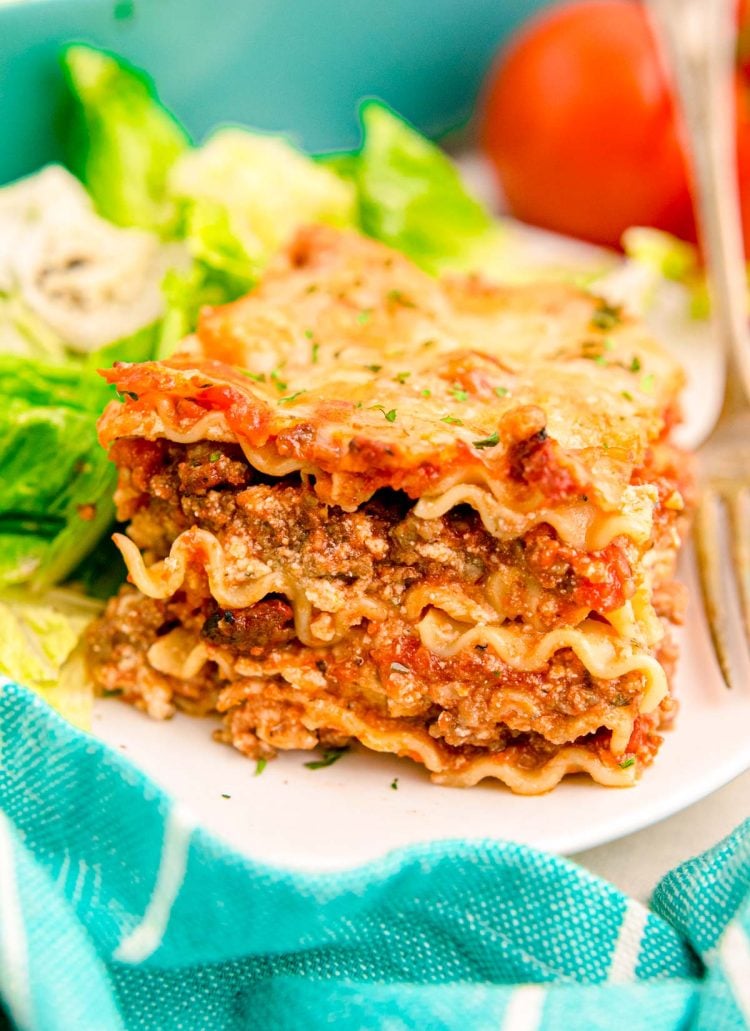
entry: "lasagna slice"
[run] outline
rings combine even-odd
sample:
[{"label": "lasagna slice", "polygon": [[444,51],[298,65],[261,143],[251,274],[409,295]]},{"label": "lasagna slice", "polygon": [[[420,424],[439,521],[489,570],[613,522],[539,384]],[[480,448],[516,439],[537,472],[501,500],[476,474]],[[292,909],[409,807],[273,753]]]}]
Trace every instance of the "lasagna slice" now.
[{"label": "lasagna slice", "polygon": [[223,718],[218,737],[251,757],[271,757],[279,750],[342,745],[351,740],[423,763],[439,783],[470,785],[491,776],[526,794],[552,789],[566,773],[583,771],[604,785],[631,785],[654,756],[675,708],[668,686],[676,655],[668,630],[681,616],[684,596],[674,580],[675,557],[686,527],[686,462],[668,441],[683,375],[638,323],[593,296],[562,285],[502,288],[471,278],[438,282],[399,254],[357,234],[316,227],[301,231],[251,294],[229,306],[203,311],[197,333],[168,361],[118,365],[106,374],[124,399],[110,404],[100,421],[100,437],[120,471],[115,503],[128,533],[116,537],[131,580],[88,634],[89,658],[96,684],[161,719],[179,709]]}]

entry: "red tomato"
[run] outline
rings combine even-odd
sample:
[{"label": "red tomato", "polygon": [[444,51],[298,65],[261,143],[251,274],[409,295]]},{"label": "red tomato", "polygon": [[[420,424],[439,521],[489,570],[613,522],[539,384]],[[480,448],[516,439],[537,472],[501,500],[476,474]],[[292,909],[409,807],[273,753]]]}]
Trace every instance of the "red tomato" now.
[{"label": "red tomato", "polygon": [[[511,211],[519,218],[558,231],[616,247],[627,226],[646,225],[664,229],[686,239],[695,240],[695,228],[685,160],[678,136],[669,84],[642,6],[630,0],[581,0],[555,8],[528,23],[511,43],[491,73],[483,113],[482,138]],[[750,199],[750,107],[746,82],[738,79],[738,147],[743,193]],[[744,213],[746,248],[750,239],[750,203]]]}]

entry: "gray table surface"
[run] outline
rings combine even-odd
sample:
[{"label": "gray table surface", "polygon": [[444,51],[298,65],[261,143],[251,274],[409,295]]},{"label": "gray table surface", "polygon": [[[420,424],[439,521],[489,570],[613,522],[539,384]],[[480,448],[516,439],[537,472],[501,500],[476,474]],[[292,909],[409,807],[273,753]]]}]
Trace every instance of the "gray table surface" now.
[{"label": "gray table surface", "polygon": [[719,791],[668,819],[611,843],[579,853],[573,859],[588,870],[610,881],[630,896],[646,902],[660,878],[673,867],[712,846],[750,816],[750,770]]}]

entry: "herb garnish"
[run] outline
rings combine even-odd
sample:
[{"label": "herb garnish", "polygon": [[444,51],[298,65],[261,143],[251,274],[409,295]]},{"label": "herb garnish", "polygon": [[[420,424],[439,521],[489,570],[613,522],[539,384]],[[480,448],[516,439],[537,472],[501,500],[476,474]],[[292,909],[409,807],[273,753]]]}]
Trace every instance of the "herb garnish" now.
[{"label": "herb garnish", "polygon": [[390,786],[392,790],[398,790],[398,777],[397,777],[392,781]]},{"label": "herb garnish", "polygon": [[655,383],[655,377],[653,373],[650,373],[643,376],[640,383],[640,387],[643,392],[649,393],[653,391]]},{"label": "herb garnish", "polygon": [[309,328],[304,330],[304,336],[308,339],[312,339],[314,335],[313,330]]},{"label": "herb garnish", "polygon": [[283,381],[276,370],[271,372],[270,377],[279,392],[282,393],[288,388],[287,382]]},{"label": "herb garnish", "polygon": [[430,389],[425,388],[420,391],[420,395],[424,398],[430,398],[432,393]]},{"label": "herb garnish", "polygon": [[599,329],[606,330],[612,329],[619,324],[622,320],[621,310],[620,306],[614,306],[602,300],[597,308],[592,315],[591,322],[593,326]]},{"label": "herb garnish", "polygon": [[395,672],[404,673],[410,673],[411,671],[408,667],[401,663],[396,661],[393,661],[390,666],[391,671]]},{"label": "herb garnish", "polygon": [[621,769],[626,769],[634,765],[635,761],[635,757],[629,757],[618,763],[618,764]]},{"label": "herb garnish", "polygon": [[211,452],[209,456],[209,461],[212,463],[218,461],[221,457],[221,452],[215,451],[217,452]]},{"label": "herb garnish", "polygon": [[376,373],[382,370],[382,365],[378,364],[371,364],[363,366],[369,371]]},{"label": "herb garnish", "polygon": [[634,399],[633,395],[627,390],[621,391],[621,396],[626,400],[632,402]]},{"label": "herb garnish", "polygon": [[459,385],[461,384],[453,384],[450,391],[455,401],[464,402],[468,399],[468,392]]},{"label": "herb garnish", "polygon": [[222,793],[221,796],[222,798],[226,799],[230,799],[231,797],[232,796],[226,793]]},{"label": "herb garnish", "polygon": [[266,383],[266,377],[264,373],[260,373],[256,374],[247,370],[241,370],[244,375],[252,380],[256,382],[262,383]]},{"label": "herb garnish", "polygon": [[463,426],[463,422],[462,420],[449,415],[442,417],[441,421],[450,425]]},{"label": "herb garnish", "polygon": [[255,771],[255,776],[260,776],[266,768],[267,764],[267,758],[262,757],[257,760]]},{"label": "herb garnish", "polygon": [[289,404],[293,402],[306,391],[300,390],[278,400],[278,404]]},{"label": "herb garnish", "polygon": [[386,420],[392,423],[396,421],[397,415],[397,409],[392,409],[387,411],[383,405],[372,405],[369,410],[376,410],[382,412]]},{"label": "herb garnish", "polygon": [[509,393],[509,389],[503,386],[498,386],[493,389],[496,395],[501,398],[507,396]]},{"label": "herb garnish", "polygon": [[357,322],[362,325],[367,324],[370,320],[373,313],[372,309],[363,309],[358,313],[357,318]]},{"label": "herb garnish", "polygon": [[327,767],[338,761],[341,757],[348,749],[346,748],[325,750],[321,759],[308,762],[303,765],[310,770],[315,770]]},{"label": "herb garnish", "polygon": [[413,308],[417,306],[398,289],[392,289],[387,292],[386,297],[389,301],[399,304],[404,307]]},{"label": "herb garnish", "polygon": [[316,342],[312,344],[311,353],[311,364],[317,364],[319,354],[320,344]]},{"label": "herb garnish", "polygon": [[396,374],[394,378],[395,381],[403,385],[407,379],[412,375],[411,371],[403,371]]},{"label": "herb garnish", "polygon": [[498,431],[494,431],[490,436],[480,440],[473,441],[473,446],[479,449],[489,448],[497,446],[499,442],[499,436]]},{"label": "herb garnish", "polygon": [[640,360],[636,355],[632,359],[630,366],[630,371],[634,373],[639,372],[642,366]]}]

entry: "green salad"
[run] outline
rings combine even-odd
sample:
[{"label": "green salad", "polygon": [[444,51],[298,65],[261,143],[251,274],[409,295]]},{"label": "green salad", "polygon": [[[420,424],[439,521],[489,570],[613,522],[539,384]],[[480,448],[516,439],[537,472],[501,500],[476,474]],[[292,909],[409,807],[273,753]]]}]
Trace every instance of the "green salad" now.
[{"label": "green salad", "polygon": [[[470,193],[451,159],[383,104],[369,100],[360,108],[362,143],[356,152],[310,157],[281,136],[223,127],[198,145],[160,102],[150,79],[114,55],[76,43],[61,54],[69,102],[66,109],[66,166],[51,166],[0,191],[0,672],[35,687],[79,723],[88,720],[81,675],[69,676],[82,626],[97,608],[95,600],[113,594],[124,574],[106,539],[113,522],[115,473],[96,437],[96,417],[113,394],[96,371],[117,361],[166,357],[195,326],[200,307],[228,302],[251,290],[271,256],[299,224],[315,221],[353,227],[399,250],[431,274],[478,269],[500,278],[530,275],[508,229]],[[661,234],[634,235],[631,246],[652,276],[697,280],[694,253]],[[614,260],[601,254],[578,263],[573,272],[585,281],[606,271]]]}]

